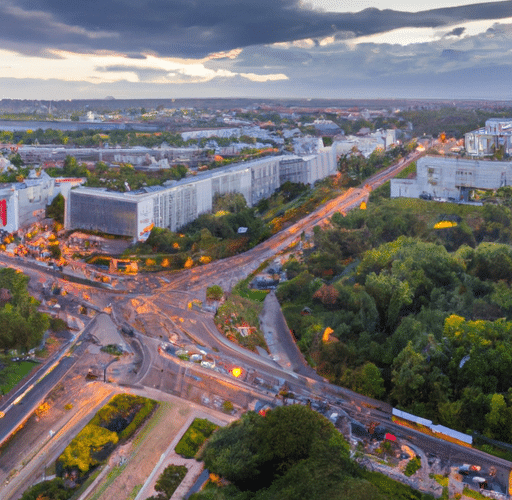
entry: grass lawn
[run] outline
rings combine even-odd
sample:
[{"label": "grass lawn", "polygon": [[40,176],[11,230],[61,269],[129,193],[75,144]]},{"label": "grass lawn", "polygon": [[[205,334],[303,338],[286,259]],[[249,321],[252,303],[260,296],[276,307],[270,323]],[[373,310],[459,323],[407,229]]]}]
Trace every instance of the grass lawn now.
[{"label": "grass lawn", "polygon": [[6,394],[14,388],[23,378],[29,374],[36,365],[34,362],[27,361],[15,362],[8,361],[0,371],[0,394]]}]

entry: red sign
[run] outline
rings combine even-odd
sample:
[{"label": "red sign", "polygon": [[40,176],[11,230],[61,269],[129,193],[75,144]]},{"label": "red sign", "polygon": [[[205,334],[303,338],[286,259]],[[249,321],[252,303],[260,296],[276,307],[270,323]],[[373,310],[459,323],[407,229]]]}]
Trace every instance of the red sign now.
[{"label": "red sign", "polygon": [[4,198],[3,200],[0,200],[0,220],[3,226],[6,226],[7,224],[7,202]]}]

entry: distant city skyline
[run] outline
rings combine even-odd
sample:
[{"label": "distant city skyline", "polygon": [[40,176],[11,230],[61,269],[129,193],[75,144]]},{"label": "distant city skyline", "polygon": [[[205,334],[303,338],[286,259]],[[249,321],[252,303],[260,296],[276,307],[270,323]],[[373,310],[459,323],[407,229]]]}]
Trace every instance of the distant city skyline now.
[{"label": "distant city skyline", "polygon": [[4,0],[0,6],[0,98],[59,100],[63,99],[140,98],[224,97],[311,98],[385,98],[512,99],[512,0],[480,3],[474,0],[417,1],[353,0],[263,0],[259,1],[205,0],[186,2],[179,0],[130,0],[74,2],[59,0]]}]

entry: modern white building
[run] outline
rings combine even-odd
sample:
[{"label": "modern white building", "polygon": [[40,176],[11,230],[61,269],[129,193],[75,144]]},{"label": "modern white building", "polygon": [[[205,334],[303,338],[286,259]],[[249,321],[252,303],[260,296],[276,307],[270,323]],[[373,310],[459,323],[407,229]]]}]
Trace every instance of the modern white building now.
[{"label": "modern white building", "polygon": [[66,204],[66,228],[97,230],[111,234],[129,236],[139,239],[145,239],[153,226],[176,230],[194,220],[202,213],[211,212],[215,195],[236,192],[244,196],[249,206],[253,206],[261,200],[270,196],[287,180],[311,184],[336,172],[335,149],[326,147],[320,154],[303,157],[287,155],[267,157],[252,161],[236,164],[223,169],[218,169],[177,181],[168,182],[165,186],[146,187],[136,191],[121,193],[104,189],[81,187],[71,191]]},{"label": "modern white building", "polygon": [[369,157],[373,151],[377,149],[386,150],[388,149],[397,142],[397,134],[395,129],[381,129],[363,136],[349,135],[335,141],[333,145],[336,149],[337,156],[341,156],[350,153],[354,147],[366,157]]},{"label": "modern white building", "polygon": [[415,179],[391,179],[391,198],[406,197],[412,198],[427,197],[468,201],[469,190],[476,189],[498,189],[499,187],[512,185],[512,162],[462,159],[436,156],[424,156],[417,161],[417,173]]},{"label": "modern white building", "polygon": [[465,134],[465,150],[468,155],[481,157],[488,156],[492,156],[499,148],[503,147],[505,155],[512,155],[512,118],[491,118],[486,121],[484,127]]},{"label": "modern white building", "polygon": [[33,169],[27,178],[21,182],[6,184],[0,186],[0,228],[10,233],[16,232],[19,229],[27,226],[44,218],[47,204],[50,204],[54,197],[58,194],[58,190],[55,185],[55,180],[49,176],[43,171],[37,173]]}]

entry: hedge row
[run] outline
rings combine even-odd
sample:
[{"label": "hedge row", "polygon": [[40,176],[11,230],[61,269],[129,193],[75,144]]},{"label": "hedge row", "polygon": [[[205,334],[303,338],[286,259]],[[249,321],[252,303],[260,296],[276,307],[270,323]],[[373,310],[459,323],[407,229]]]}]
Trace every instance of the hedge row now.
[{"label": "hedge row", "polygon": [[214,424],[206,419],[202,419],[196,418],[189,427],[175,448],[175,452],[186,458],[193,458],[204,443],[218,427],[218,426]]}]

